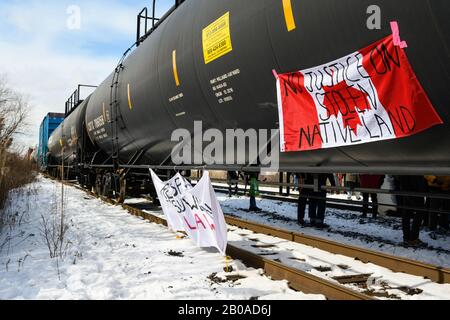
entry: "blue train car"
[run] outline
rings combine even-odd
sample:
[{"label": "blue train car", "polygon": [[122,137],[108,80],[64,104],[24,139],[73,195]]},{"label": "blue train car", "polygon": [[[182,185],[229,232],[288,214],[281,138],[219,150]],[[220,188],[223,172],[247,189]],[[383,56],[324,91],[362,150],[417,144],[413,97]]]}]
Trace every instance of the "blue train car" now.
[{"label": "blue train car", "polygon": [[38,163],[40,167],[45,169],[48,165],[47,160],[48,159],[47,155],[48,151],[48,140],[51,135],[56,128],[63,122],[65,115],[61,113],[49,113],[44,119],[41,124],[40,129],[39,139],[38,156],[37,154],[38,159]]}]

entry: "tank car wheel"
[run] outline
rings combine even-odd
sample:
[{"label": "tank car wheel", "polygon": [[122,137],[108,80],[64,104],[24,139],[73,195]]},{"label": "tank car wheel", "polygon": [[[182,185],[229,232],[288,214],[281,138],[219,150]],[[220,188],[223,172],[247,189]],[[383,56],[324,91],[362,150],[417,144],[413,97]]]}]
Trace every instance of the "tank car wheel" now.
[{"label": "tank car wheel", "polygon": [[126,180],[124,177],[121,177],[120,180],[119,185],[120,183],[118,197],[117,196],[117,201],[119,204],[123,204],[125,202],[126,196],[127,181]]},{"label": "tank car wheel", "polygon": [[111,174],[107,174],[103,176],[102,183],[103,188],[102,189],[102,196],[109,198],[113,195],[112,185],[112,181],[113,177],[112,178]]},{"label": "tank car wheel", "polygon": [[84,180],[84,175],[80,174],[77,177],[77,181],[79,185],[83,188],[85,184],[84,182],[85,178]]},{"label": "tank car wheel", "polygon": [[88,173],[87,176],[87,187],[86,185],[87,190],[94,192],[95,191],[96,183],[96,175],[91,173]]},{"label": "tank car wheel", "polygon": [[95,189],[95,194],[99,196],[103,195],[102,194],[103,188],[103,176],[99,174],[96,176]]},{"label": "tank car wheel", "polygon": [[90,187],[89,175],[84,174],[82,175],[83,179],[83,186],[81,186],[85,189],[88,189],[89,191]]}]

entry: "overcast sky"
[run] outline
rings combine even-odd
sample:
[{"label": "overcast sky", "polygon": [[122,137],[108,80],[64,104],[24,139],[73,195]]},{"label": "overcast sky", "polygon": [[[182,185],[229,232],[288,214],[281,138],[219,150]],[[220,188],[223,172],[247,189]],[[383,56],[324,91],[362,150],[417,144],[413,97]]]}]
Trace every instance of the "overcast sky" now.
[{"label": "overcast sky", "polygon": [[[40,122],[48,112],[63,112],[65,102],[79,83],[96,85],[103,81],[115,67],[122,54],[135,40],[137,13],[145,6],[151,6],[151,0],[74,0],[70,1],[60,0],[0,0],[0,74],[5,74],[11,87],[28,96],[31,108],[29,120],[30,126],[27,136],[20,137],[20,143],[30,146],[37,145]],[[174,0],[157,0],[157,8],[159,16],[174,4]],[[80,28],[74,27],[74,8],[80,8]]]}]

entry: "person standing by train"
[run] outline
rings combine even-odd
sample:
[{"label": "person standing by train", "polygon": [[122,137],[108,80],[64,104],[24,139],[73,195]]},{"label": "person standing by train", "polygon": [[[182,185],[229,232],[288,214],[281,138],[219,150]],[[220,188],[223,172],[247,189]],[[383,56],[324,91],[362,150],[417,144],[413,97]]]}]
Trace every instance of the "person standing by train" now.
[{"label": "person standing by train", "polygon": [[259,196],[259,175],[257,173],[253,173],[249,174],[248,179],[250,185],[250,189],[249,193],[250,197],[250,206],[249,211],[252,212],[260,212],[263,210],[258,207],[257,208],[256,197]]},{"label": "person standing by train", "polygon": [[[352,196],[356,196],[356,194],[354,190],[355,189],[359,186],[359,178],[357,174],[346,174],[345,177],[345,186],[351,190],[347,192],[348,198],[348,200],[352,200]],[[361,196],[359,194],[357,197],[357,200],[361,200]]]},{"label": "person standing by train", "polygon": [[300,178],[298,173],[295,173],[293,174],[294,186],[292,190],[295,191],[299,191],[299,180]]},{"label": "person standing by train", "polygon": [[[405,247],[427,247],[427,244],[421,241],[419,237],[421,227],[426,216],[425,205],[425,197],[419,196],[398,196],[398,205],[404,208],[398,209],[402,214],[403,236]],[[423,176],[398,176],[396,179],[397,190],[404,192],[426,193],[428,188],[427,182]]]},{"label": "person standing by train", "polygon": [[[441,213],[433,212],[429,212],[429,219],[428,223],[430,231],[437,231],[438,225],[443,231],[448,232],[449,230],[449,222],[450,204],[450,200],[446,199],[441,199],[430,197],[429,206],[430,204],[430,211],[441,211]],[[433,196],[433,194],[450,195],[450,176],[425,176],[426,180],[428,181],[429,191]]]},{"label": "person standing by train", "polygon": [[[317,192],[310,188],[301,188],[298,204],[298,224],[302,226],[306,226],[305,219],[304,221],[307,201],[309,204],[308,213],[310,221],[310,225],[319,229],[327,228],[328,226],[324,223],[325,217],[327,198],[327,191],[322,189],[322,187],[327,186],[327,179],[332,186],[336,186],[333,174],[319,174],[317,175],[320,190]],[[314,174],[307,174],[302,175],[303,185],[314,185]]]},{"label": "person standing by train", "polygon": [[233,190],[235,195],[239,194],[238,193],[239,175],[240,174],[236,171],[228,171],[227,174],[227,181],[229,189],[229,197],[231,198],[233,194]]},{"label": "person standing by train", "polygon": [[309,205],[309,212],[308,214],[312,225],[316,221],[313,221],[312,217],[315,218],[315,214],[317,206],[317,199],[313,198],[314,194],[314,190],[304,186],[307,185],[314,185],[314,178],[312,174],[306,173],[308,174],[299,174],[299,191],[300,191],[298,203],[298,224],[302,226],[306,226],[305,217],[305,213],[307,202]]},{"label": "person standing by train", "polygon": [[[375,192],[368,193],[363,191],[363,213],[362,218],[366,218],[368,213],[369,207],[369,197],[371,198],[372,204],[372,219],[376,219],[378,215],[378,194]],[[360,184],[361,188],[368,189],[377,189],[381,188],[383,176],[379,175],[360,175]]]}]

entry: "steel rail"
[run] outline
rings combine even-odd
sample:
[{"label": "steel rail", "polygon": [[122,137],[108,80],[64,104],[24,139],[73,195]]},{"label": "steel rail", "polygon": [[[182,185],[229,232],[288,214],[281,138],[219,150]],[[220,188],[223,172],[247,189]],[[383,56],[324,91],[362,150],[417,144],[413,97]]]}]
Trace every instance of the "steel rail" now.
[{"label": "steel rail", "polygon": [[[362,208],[363,202],[356,203],[354,202],[339,199],[327,198],[327,207],[330,208],[342,210],[346,210],[354,212],[362,212]],[[261,190],[258,192],[260,193],[259,198],[269,200],[278,201],[282,201],[287,203],[291,203],[298,204],[298,197],[292,198],[294,197],[279,196],[277,192],[273,192]],[[230,193],[229,192],[229,188],[225,186],[221,186],[213,185],[214,189],[218,192],[226,194]],[[245,196],[245,190],[239,187],[237,195],[241,196]],[[308,197],[311,198],[317,198],[315,197]],[[380,206],[383,204],[379,204]]]},{"label": "steel rail", "polygon": [[332,253],[354,258],[366,263],[372,263],[389,269],[395,272],[400,272],[423,277],[431,280],[440,284],[446,283],[450,283],[450,269],[445,268],[408,259],[394,256],[379,252],[340,243],[313,236],[293,232],[264,225],[248,221],[233,217],[227,216],[226,220],[228,224],[236,227],[249,230],[254,232],[272,236],[297,243],[309,246]]},{"label": "steel rail", "polygon": [[[281,263],[268,259],[246,250],[232,245],[228,245],[227,250],[227,254],[234,259],[243,261],[247,266],[259,269],[263,269],[265,274],[273,280],[286,280],[292,289],[308,294],[319,294],[323,295],[330,300],[376,300],[375,298],[348,288],[342,285],[324,279],[285,265]],[[149,222],[162,225],[167,226],[166,220],[162,218],[126,204],[121,204],[122,208],[128,211],[131,215],[140,217]],[[67,181],[63,183],[85,192],[89,195],[97,198],[112,205],[120,205],[115,201],[105,197],[100,197],[93,193],[73,183]]]},{"label": "steel rail", "polygon": [[[365,204],[370,207],[374,204],[371,202],[357,201],[351,200],[339,199],[327,197],[326,199],[327,203],[327,208],[331,208],[340,210],[344,210],[363,213],[363,205]],[[294,198],[292,194],[289,196],[280,196],[278,192],[273,191],[259,190],[260,195],[258,197],[262,199],[298,204],[299,197],[310,199],[323,200],[323,197],[315,196],[297,196]],[[427,208],[419,208],[408,206],[378,202],[377,205],[380,207],[386,207],[390,208],[426,212],[426,213],[449,214],[447,211]],[[213,185],[216,192],[225,193],[229,194],[229,187]],[[237,195],[246,196],[245,189],[239,188]]]},{"label": "steel rail", "polygon": [[[374,300],[374,298],[350,289],[344,286],[334,283],[300,270],[286,266],[281,263],[262,257],[256,254],[233,245],[228,244],[227,249],[227,254],[234,259],[243,261],[248,267],[252,267],[258,269],[263,269],[265,274],[275,280],[286,280],[291,288],[308,294],[321,294],[330,300]],[[150,222],[167,226],[166,220],[129,205],[124,204],[121,206],[131,214],[142,218]],[[111,204],[116,205],[115,201],[105,198],[101,199]]]},{"label": "steel rail", "polygon": [[[321,191],[334,192],[350,192],[369,193],[369,194],[373,193],[389,195],[397,196],[418,197],[426,197],[435,199],[439,199],[450,200],[450,194],[442,193],[421,192],[407,191],[392,190],[376,188],[355,188],[341,187],[325,186],[321,186],[320,189]],[[292,188],[296,186],[292,183],[261,182],[259,182],[259,187],[287,187]],[[304,184],[299,183],[298,188],[303,189],[307,189],[314,190],[314,185]],[[214,183],[229,184],[229,180],[223,179],[210,179]],[[198,177],[193,177],[192,179],[198,182],[199,178]],[[242,184],[246,184],[242,181],[237,181]],[[232,181],[236,183],[236,180]]]}]

